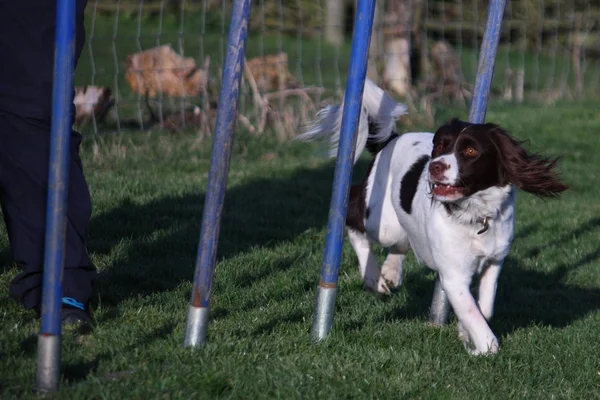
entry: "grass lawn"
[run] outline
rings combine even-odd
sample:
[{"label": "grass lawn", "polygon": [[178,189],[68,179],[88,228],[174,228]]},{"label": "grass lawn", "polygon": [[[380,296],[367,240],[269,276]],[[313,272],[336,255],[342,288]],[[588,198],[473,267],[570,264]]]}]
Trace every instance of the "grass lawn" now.
[{"label": "grass lawn", "polygon": [[[235,142],[224,210],[207,345],[197,351],[183,350],[182,344],[210,155],[210,143],[199,143],[192,132],[169,136],[161,132],[87,137],[82,152],[94,203],[94,211],[88,247],[100,272],[93,308],[98,323],[94,335],[64,338],[63,358],[64,380],[57,398],[81,399],[102,398],[345,398],[529,398],[597,398],[600,391],[600,310],[600,189],[598,183],[600,104],[588,102],[542,106],[490,104],[487,119],[501,124],[539,151],[564,157],[560,167],[572,188],[557,201],[543,201],[522,193],[518,198],[516,238],[499,283],[496,313],[491,326],[500,339],[501,351],[495,357],[475,358],[468,356],[457,339],[455,324],[438,329],[427,324],[434,276],[408,256],[402,289],[385,300],[363,291],[354,254],[345,241],[335,322],[330,338],[318,346],[311,342],[310,331],[321,260],[334,164],[316,146],[297,143],[278,144],[268,136],[254,137],[240,133]],[[39,325],[31,312],[23,311],[8,298],[8,283],[19,272],[11,263],[4,228],[0,240],[0,389],[3,399],[32,397]],[[456,113],[464,118],[466,111],[445,109],[437,115],[439,123]],[[356,167],[354,180],[360,179],[367,163],[363,161]]]}]

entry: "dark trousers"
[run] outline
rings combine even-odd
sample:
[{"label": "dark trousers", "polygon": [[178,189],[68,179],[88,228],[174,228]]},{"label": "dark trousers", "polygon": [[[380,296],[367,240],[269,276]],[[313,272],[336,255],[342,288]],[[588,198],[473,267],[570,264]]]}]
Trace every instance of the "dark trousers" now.
[{"label": "dark trousers", "polygon": [[[45,236],[50,130],[49,122],[27,118],[0,111],[0,203],[10,242],[13,259],[22,270],[10,284],[10,296],[29,309],[41,306]],[[79,154],[81,135],[72,131],[70,154],[70,172],[68,198],[65,256],[63,279],[63,297],[72,297],[86,305],[92,295],[92,285],[96,275],[96,270],[89,257],[85,245],[85,240],[92,209],[89,191],[84,175]]]}]

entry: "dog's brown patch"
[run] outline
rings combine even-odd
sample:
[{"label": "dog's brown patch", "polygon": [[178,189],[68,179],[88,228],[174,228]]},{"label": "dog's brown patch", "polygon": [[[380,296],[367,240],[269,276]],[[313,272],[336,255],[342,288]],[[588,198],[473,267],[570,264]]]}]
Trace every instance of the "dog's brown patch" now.
[{"label": "dog's brown patch", "polygon": [[366,231],[365,226],[365,219],[367,215],[366,196],[366,189],[368,178],[371,173],[375,159],[373,158],[369,165],[363,180],[360,184],[352,185],[350,189],[349,200],[346,219],[346,226],[359,232],[363,233]]}]

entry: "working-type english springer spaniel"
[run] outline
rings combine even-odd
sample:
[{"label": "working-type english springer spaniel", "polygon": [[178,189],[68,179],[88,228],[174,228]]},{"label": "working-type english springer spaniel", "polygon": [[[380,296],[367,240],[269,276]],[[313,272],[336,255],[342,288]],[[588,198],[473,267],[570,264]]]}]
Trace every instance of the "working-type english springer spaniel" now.
[{"label": "working-type english springer spaniel", "polygon": [[[546,158],[528,151],[502,128],[493,124],[472,124],[455,119],[439,128],[435,133],[421,132],[396,135],[395,122],[407,109],[395,102],[370,80],[365,83],[354,162],[358,160],[365,147],[374,155],[363,183],[351,187],[346,223],[349,239],[358,259],[360,272],[367,288],[385,294],[402,283],[402,264],[406,253],[412,249],[419,261],[439,273],[442,286],[458,319],[459,337],[471,354],[495,353],[499,350],[498,340],[487,324],[493,313],[498,277],[513,240],[515,209],[515,187],[541,197],[554,197],[567,188],[555,171],[556,159]],[[331,143],[331,156],[336,156],[341,124],[343,105],[328,106],[319,112],[316,119],[298,139],[307,141],[325,139]],[[375,242],[388,249],[388,256],[380,268],[369,242]],[[476,273],[480,277],[478,303],[470,292],[471,280]]]}]

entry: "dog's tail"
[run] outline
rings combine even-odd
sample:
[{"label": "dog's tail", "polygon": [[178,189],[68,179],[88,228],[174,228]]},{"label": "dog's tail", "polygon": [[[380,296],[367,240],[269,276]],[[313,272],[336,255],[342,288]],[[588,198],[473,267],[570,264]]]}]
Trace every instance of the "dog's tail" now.
[{"label": "dog's tail", "polygon": [[[396,102],[371,80],[366,79],[364,89],[356,143],[354,162],[355,164],[367,146],[373,154],[379,148],[378,144],[384,143],[395,135],[394,129],[396,120],[407,112],[406,106]],[[342,104],[327,106],[317,113],[316,117],[296,139],[302,141],[328,141],[330,146],[329,157],[336,157],[338,149],[343,111],[343,101]]]}]

